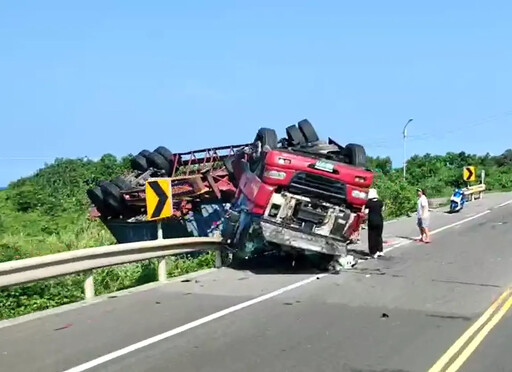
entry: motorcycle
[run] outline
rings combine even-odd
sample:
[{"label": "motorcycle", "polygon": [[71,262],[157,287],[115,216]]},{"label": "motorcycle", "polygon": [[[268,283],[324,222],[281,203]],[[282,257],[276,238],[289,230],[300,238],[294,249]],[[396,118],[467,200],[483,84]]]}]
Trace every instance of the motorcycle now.
[{"label": "motorcycle", "polygon": [[450,202],[450,213],[453,213],[458,212],[463,208],[466,201],[465,198],[463,191],[460,188],[455,190],[455,191],[451,197]]}]

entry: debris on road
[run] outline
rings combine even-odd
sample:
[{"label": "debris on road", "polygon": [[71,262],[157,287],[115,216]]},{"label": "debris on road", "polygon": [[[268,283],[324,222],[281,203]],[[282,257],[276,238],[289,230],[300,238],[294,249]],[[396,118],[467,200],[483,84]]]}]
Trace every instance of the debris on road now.
[{"label": "debris on road", "polygon": [[53,330],[56,331],[64,330],[73,326],[73,324],[72,323],[68,323],[63,326],[55,329]]}]

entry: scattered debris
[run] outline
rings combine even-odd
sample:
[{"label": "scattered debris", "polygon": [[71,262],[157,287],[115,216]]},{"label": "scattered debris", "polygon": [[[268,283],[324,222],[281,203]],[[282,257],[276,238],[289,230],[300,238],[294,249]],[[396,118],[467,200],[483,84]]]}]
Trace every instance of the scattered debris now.
[{"label": "scattered debris", "polygon": [[357,263],[357,260],[352,255],[348,255],[344,257],[340,257],[337,261],[337,262],[342,268],[347,269],[353,268]]},{"label": "scattered debris", "polygon": [[389,315],[386,313],[382,313],[381,318],[386,319],[384,318],[389,318]]},{"label": "scattered debris", "polygon": [[68,323],[63,326],[59,328],[54,329],[54,331],[58,331],[63,330],[69,328],[73,325],[72,323]]}]

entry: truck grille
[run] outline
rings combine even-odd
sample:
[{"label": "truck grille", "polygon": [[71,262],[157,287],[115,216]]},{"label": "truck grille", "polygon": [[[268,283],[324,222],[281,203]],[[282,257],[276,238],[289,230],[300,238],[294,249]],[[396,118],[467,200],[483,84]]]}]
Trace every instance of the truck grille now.
[{"label": "truck grille", "polygon": [[299,172],[293,177],[288,190],[292,193],[320,199],[333,202],[343,202],[346,198],[346,185],[342,182],[320,175],[302,172]]}]

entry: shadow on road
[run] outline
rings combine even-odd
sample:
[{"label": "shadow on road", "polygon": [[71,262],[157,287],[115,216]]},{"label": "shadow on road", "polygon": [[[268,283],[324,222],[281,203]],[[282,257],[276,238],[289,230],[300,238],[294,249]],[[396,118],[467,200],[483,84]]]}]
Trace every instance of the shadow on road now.
[{"label": "shadow on road", "polygon": [[247,259],[239,260],[233,262],[227,267],[229,267],[235,270],[246,270],[258,275],[281,274],[319,274],[328,271],[326,270],[321,270],[315,266],[315,262],[305,257],[298,257],[294,260],[291,256],[286,256],[275,254],[267,254],[269,255],[260,256]]},{"label": "shadow on road", "polygon": [[[246,270],[258,275],[281,274],[311,274],[311,275],[330,272],[335,273],[339,273],[327,269],[328,263],[332,260],[328,257],[323,255],[299,255],[294,258],[290,255],[281,255],[277,253],[270,253],[265,255],[244,259],[235,260],[226,266],[235,270]],[[349,249],[348,254],[353,256],[357,260],[363,261],[369,259],[370,255],[367,251],[356,249]]]}]

